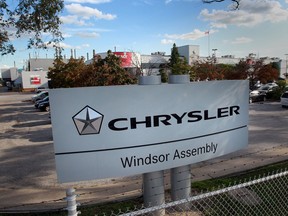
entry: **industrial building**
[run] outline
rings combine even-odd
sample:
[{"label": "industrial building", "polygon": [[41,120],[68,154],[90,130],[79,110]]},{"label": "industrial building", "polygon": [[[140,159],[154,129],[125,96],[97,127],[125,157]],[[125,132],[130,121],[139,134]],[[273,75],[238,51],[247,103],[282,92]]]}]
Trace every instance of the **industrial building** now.
[{"label": "industrial building", "polygon": [[[2,80],[11,82],[14,86],[19,85],[25,90],[31,90],[40,87],[48,87],[48,82],[47,73],[50,67],[53,67],[54,59],[44,58],[28,58],[25,70],[17,70],[17,68],[1,69],[0,77]],[[268,58],[270,57],[259,58],[254,54],[250,54],[245,58],[236,58],[232,55],[224,55],[226,56],[217,57],[214,49],[211,57],[200,57],[200,47],[197,45],[186,45],[184,46],[177,47],[180,55],[187,60],[190,65],[198,61],[203,62],[210,61],[216,64],[229,64],[234,65],[238,63],[239,61],[244,60],[252,64],[257,60],[262,59],[265,65],[272,62],[276,62],[279,64],[280,72],[280,77],[284,78],[287,73],[287,60],[282,60],[278,58]],[[161,65],[169,63],[170,55],[167,55],[163,52],[155,52],[148,55],[141,55],[140,53],[130,52],[112,52],[121,58],[122,62],[122,66],[133,73],[145,76],[148,75],[158,75]],[[107,55],[107,51],[102,53],[96,53],[104,59]],[[85,62],[88,64],[93,60],[91,58]],[[64,58],[64,62],[68,62],[68,59]],[[93,50],[93,55],[95,54]]]}]

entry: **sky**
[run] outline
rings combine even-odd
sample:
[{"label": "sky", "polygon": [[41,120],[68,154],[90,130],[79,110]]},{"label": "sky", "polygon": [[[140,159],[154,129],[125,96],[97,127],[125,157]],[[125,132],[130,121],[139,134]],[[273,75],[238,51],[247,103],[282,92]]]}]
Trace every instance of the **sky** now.
[{"label": "sky", "polygon": [[[61,31],[65,39],[60,45],[64,48],[63,55],[71,57],[71,48],[77,56],[92,57],[93,49],[97,53],[107,52],[108,50],[137,52],[143,55],[159,51],[170,54],[174,42],[176,46],[193,45],[199,45],[200,51],[200,56],[207,56],[212,53],[212,49],[217,49],[216,56],[233,55],[238,58],[246,57],[250,52],[259,57],[277,57],[285,60],[288,53],[288,0],[240,0],[239,9],[234,10],[232,1],[228,0],[218,3],[205,4],[200,0],[64,0],[65,7],[60,16],[62,22]],[[25,65],[29,57],[34,58],[54,58],[54,49],[43,50],[39,49],[33,49],[27,50],[27,36],[23,37],[12,41],[18,51],[13,55],[0,56],[0,69],[15,66],[21,68]]]}]

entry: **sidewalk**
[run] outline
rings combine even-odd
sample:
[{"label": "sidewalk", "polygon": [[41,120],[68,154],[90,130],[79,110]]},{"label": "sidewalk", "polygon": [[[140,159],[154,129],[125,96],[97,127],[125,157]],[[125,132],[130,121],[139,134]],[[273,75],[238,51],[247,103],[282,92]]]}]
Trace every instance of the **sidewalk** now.
[{"label": "sidewalk", "polygon": [[[38,112],[29,101],[31,94],[11,93],[7,94],[1,93],[0,96],[0,151],[0,212],[7,210],[46,210],[64,208],[67,202],[63,200],[67,188],[72,187],[76,188],[76,193],[81,195],[76,200],[83,205],[109,201],[110,200],[123,199],[129,197],[140,196],[142,192],[142,175],[117,179],[110,179],[78,183],[76,184],[58,184],[56,178],[51,125],[47,113]],[[282,109],[279,102],[268,102],[264,104],[251,104],[249,114],[249,144],[247,148],[222,157],[192,165],[192,182],[217,177],[258,167],[288,159],[288,144],[287,140],[288,136],[288,109]],[[165,180],[167,188],[169,186],[169,173],[167,172]]]}]

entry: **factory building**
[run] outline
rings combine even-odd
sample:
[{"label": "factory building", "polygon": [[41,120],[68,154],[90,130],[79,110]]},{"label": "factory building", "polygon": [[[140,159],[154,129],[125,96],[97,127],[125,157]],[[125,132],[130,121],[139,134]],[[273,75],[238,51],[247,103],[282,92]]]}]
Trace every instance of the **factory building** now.
[{"label": "factory building", "polygon": [[[54,59],[44,58],[29,58],[27,61],[26,70],[20,71],[15,68],[5,69],[1,69],[0,78],[11,81],[12,83],[16,82],[21,84],[23,89],[31,90],[40,87],[48,87],[48,82],[47,73],[50,67],[53,67]],[[257,58],[255,54],[250,54],[245,58],[236,58],[232,55],[225,55],[220,57],[216,56],[216,52],[213,52],[211,57],[200,57],[200,47],[197,45],[186,45],[177,47],[181,57],[185,58],[188,64],[192,65],[196,62],[206,62],[208,61],[217,64],[229,64],[234,65],[243,60],[251,64],[260,59],[264,61],[264,64],[275,62],[279,64],[280,72],[280,77],[284,79],[287,72],[287,60],[282,60],[278,58],[271,58],[267,57],[261,58]],[[166,55],[165,52],[161,52],[157,51],[148,55],[141,55],[140,53],[132,52],[112,52],[117,56],[119,56],[122,62],[122,67],[127,69],[130,72],[135,74],[144,76],[151,75],[158,75],[161,66],[169,63],[170,55]],[[107,57],[107,52],[97,53],[103,58]],[[91,63],[92,59],[88,59],[86,62],[87,64]],[[64,58],[64,62],[68,63],[68,59]],[[94,50],[92,55],[95,55]]]}]

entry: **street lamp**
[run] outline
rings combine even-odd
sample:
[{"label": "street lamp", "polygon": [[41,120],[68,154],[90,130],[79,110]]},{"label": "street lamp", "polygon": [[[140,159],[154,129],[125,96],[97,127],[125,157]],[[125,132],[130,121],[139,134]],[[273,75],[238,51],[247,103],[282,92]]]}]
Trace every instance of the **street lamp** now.
[{"label": "street lamp", "polygon": [[286,58],[286,73],[285,71],[284,75],[286,78],[287,80],[288,76],[288,54],[285,54]]}]

